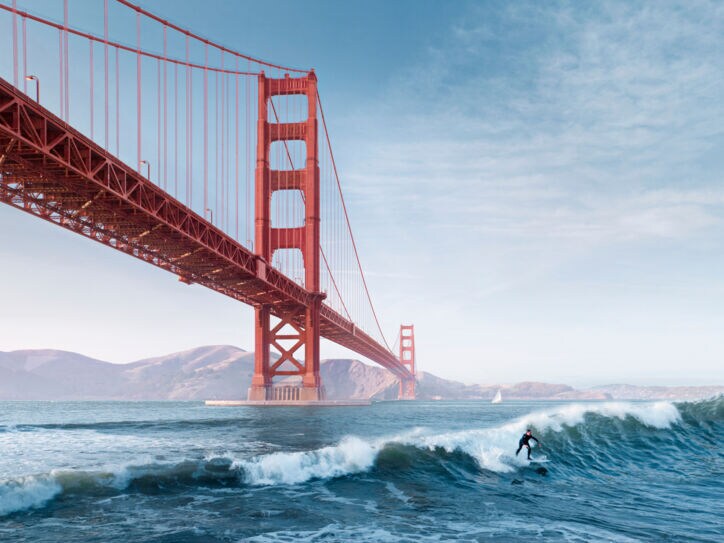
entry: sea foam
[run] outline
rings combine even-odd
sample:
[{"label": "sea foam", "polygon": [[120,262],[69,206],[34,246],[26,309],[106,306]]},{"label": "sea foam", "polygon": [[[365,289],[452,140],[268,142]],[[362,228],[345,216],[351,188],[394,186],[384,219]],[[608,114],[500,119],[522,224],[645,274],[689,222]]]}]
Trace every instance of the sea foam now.
[{"label": "sea foam", "polygon": [[0,516],[23,510],[41,507],[62,492],[62,487],[56,479],[52,476],[26,476],[8,480],[0,481]]},{"label": "sea foam", "polygon": [[608,402],[592,404],[571,404],[529,413],[510,422],[496,427],[461,431],[435,435],[424,436],[404,443],[430,449],[441,448],[448,452],[459,450],[473,457],[483,469],[501,473],[513,471],[519,467],[527,465],[524,455],[514,456],[509,452],[527,428],[533,428],[539,435],[548,431],[559,432],[565,427],[572,427],[585,423],[585,416],[594,414],[609,418],[625,419],[630,416],[643,425],[658,429],[664,429],[681,420],[678,410],[673,404],[666,402],[639,404],[627,402]]},{"label": "sea foam", "polygon": [[329,478],[366,471],[373,465],[379,450],[379,444],[366,441],[356,437],[347,437],[338,444],[310,451],[272,453],[249,460],[236,460],[232,466],[245,472],[247,482],[256,485],[291,484],[301,483],[314,478]]},{"label": "sea foam", "polygon": [[664,430],[682,419],[673,403],[663,402],[641,404],[626,402],[606,402],[607,403],[571,404],[530,413],[500,426],[438,434],[418,429],[413,431],[376,440],[366,440],[352,436],[345,437],[339,444],[310,451],[270,453],[248,460],[234,460],[233,467],[243,471],[246,482],[253,485],[297,484],[313,479],[327,479],[367,471],[373,466],[378,454],[386,445],[397,443],[430,450],[442,449],[449,453],[460,450],[475,459],[481,468],[498,473],[511,472],[529,464],[522,453],[518,458],[511,451],[526,428],[533,427],[538,435],[548,431],[559,432],[565,427],[571,427],[584,423],[587,415],[595,414],[609,418],[624,419],[631,417],[646,426]]}]

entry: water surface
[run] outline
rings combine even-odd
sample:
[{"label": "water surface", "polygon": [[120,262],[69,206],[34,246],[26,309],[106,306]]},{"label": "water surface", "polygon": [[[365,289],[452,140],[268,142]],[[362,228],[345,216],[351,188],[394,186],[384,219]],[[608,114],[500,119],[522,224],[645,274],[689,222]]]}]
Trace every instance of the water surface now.
[{"label": "water surface", "polygon": [[[724,399],[694,403],[585,403],[513,402],[494,405],[484,402],[388,402],[366,407],[312,408],[212,408],[193,402],[0,402],[0,540],[9,542],[104,541],[195,542],[278,541],[506,541],[530,539],[540,541],[724,541],[724,456],[718,443],[724,429]],[[535,464],[514,455],[518,438],[530,426],[544,446],[534,451]]]}]

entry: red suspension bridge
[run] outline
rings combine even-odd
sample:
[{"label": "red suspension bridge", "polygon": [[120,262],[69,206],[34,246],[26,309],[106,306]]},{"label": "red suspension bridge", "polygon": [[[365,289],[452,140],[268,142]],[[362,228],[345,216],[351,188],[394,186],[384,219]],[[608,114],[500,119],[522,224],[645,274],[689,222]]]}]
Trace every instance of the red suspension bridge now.
[{"label": "red suspension bridge", "polygon": [[[286,400],[315,401],[324,399],[319,370],[321,336],[388,368],[400,381],[400,398],[415,398],[414,332],[411,326],[400,327],[399,352],[393,352],[386,340],[370,296],[347,211],[314,71],[276,65],[226,48],[163,19],[126,0],[76,3],[69,0],[30,2],[27,8],[16,1],[0,3],[0,201],[173,273],[183,282],[200,284],[255,308],[255,369],[248,398],[253,401]],[[298,385],[274,387],[275,376],[297,376]]]}]

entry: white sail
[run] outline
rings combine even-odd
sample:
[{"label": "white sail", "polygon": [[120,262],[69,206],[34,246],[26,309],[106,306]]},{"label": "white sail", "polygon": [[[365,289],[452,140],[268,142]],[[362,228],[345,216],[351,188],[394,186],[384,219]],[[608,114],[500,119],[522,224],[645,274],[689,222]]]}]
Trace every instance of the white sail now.
[{"label": "white sail", "polygon": [[491,403],[495,404],[497,403],[501,403],[502,401],[502,395],[500,390],[499,388],[496,394]]}]

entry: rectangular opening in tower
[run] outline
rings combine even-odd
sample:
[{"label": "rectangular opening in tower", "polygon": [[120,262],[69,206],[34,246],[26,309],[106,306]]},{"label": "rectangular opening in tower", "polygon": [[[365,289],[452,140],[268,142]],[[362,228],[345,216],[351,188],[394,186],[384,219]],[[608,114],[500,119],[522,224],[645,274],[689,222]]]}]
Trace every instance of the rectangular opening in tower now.
[{"label": "rectangular opening in tower", "polygon": [[307,121],[308,117],[308,99],[306,95],[298,94],[293,94],[289,95],[273,95],[269,101],[267,112],[267,121],[270,123],[294,123]]},{"label": "rectangular opening in tower", "polygon": [[305,141],[299,140],[287,140],[271,141],[269,157],[270,165],[271,170],[284,170],[282,171],[304,169],[306,164],[307,153]]},{"label": "rectangular opening in tower", "polygon": [[279,190],[272,193],[271,202],[271,224],[272,228],[295,228],[304,226],[305,222],[305,207],[302,192],[298,190]]}]

